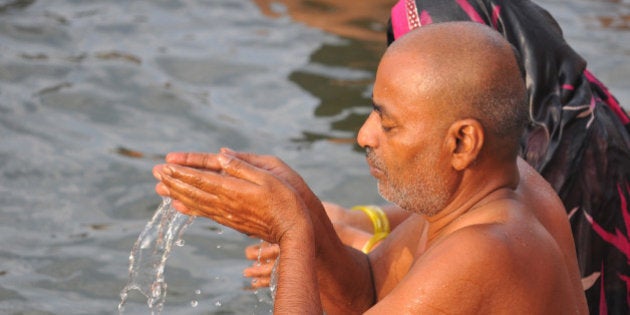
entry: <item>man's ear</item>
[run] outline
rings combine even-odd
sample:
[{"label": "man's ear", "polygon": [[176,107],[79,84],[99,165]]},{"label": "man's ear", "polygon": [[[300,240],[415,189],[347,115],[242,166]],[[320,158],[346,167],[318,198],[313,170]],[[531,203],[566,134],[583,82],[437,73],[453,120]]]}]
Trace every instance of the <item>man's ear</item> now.
[{"label": "man's ear", "polygon": [[455,122],[450,126],[447,133],[448,141],[447,141],[449,153],[451,154],[451,163],[453,168],[458,171],[463,170],[471,165],[477,158],[484,144],[484,131],[482,126],[477,119],[463,119]]}]

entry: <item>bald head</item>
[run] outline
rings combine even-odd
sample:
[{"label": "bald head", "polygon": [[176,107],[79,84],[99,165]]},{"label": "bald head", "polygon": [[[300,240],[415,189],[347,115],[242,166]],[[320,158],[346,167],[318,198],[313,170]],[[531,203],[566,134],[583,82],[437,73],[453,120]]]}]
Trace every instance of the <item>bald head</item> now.
[{"label": "bald head", "polygon": [[528,117],[526,102],[526,91],[512,46],[497,32],[485,25],[471,22],[449,22],[427,25],[410,32],[394,42],[388,49],[382,59],[378,70],[387,71],[396,85],[406,86],[414,91],[422,104],[430,104],[441,116],[447,124],[458,119],[474,118],[482,124],[487,137],[492,138],[490,145],[509,151],[514,155],[518,149],[518,141]]}]

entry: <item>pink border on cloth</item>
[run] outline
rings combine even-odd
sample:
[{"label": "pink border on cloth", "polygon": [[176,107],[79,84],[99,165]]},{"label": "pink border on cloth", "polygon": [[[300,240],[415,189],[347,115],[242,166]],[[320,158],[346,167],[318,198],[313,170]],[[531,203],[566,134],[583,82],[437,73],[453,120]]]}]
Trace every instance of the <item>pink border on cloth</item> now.
[{"label": "pink border on cloth", "polygon": [[397,4],[392,7],[391,12],[391,21],[393,30],[394,38],[396,39],[410,31],[409,28],[409,24],[407,20],[406,8],[405,4],[405,0],[399,0]]},{"label": "pink border on cloth", "polygon": [[431,24],[432,20],[429,14],[424,10],[419,13],[415,0],[400,0],[391,8],[391,20],[394,37],[395,40],[412,30],[423,25]]}]

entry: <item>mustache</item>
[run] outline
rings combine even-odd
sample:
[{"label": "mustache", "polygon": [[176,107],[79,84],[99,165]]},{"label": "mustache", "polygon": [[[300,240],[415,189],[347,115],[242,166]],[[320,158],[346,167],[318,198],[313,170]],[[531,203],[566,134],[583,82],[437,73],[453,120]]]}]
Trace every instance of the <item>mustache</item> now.
[{"label": "mustache", "polygon": [[381,161],[379,160],[374,152],[374,150],[369,147],[366,147],[365,152],[366,150],[366,158],[369,164],[378,169],[383,170],[383,165]]}]

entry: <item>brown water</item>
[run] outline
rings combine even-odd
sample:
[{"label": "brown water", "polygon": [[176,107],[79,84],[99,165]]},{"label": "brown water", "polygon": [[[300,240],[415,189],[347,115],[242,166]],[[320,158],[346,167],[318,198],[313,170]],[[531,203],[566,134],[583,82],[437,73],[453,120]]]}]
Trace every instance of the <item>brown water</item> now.
[{"label": "brown water", "polygon": [[[375,186],[352,139],[371,107],[369,98],[374,68],[384,48],[383,28],[391,1],[156,0],[152,1],[110,0],[0,0],[0,253],[0,314],[116,314],[120,292],[127,280],[129,250],[162,199],[154,194],[151,167],[167,152],[177,150],[214,151],[222,146],[278,155],[303,174],[320,197],[346,204],[380,202]],[[198,219],[185,233],[186,246],[174,248],[165,270],[168,292],[163,314],[254,314],[270,312],[267,292],[254,293],[240,273],[249,262],[243,259],[244,246],[257,242],[208,220]],[[630,102],[630,62],[629,1],[547,0],[539,2],[557,17],[572,45],[587,58],[593,72],[609,87],[627,109]],[[148,314],[145,297],[130,294],[126,314]]]}]

